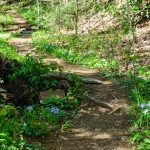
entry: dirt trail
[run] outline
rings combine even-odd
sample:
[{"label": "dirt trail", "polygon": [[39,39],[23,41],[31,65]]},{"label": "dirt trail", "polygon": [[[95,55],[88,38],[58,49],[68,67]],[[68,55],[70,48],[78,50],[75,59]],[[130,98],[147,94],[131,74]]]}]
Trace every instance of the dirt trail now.
[{"label": "dirt trail", "polygon": [[[94,98],[108,103],[121,108],[116,110],[117,111],[112,112],[108,109],[95,104],[87,98],[83,99],[83,101],[81,105],[77,115],[72,121],[74,125],[69,132],[65,133],[61,132],[54,136],[51,135],[42,140],[38,140],[33,142],[34,143],[44,146],[49,150],[133,150],[134,146],[130,143],[129,139],[130,135],[131,125],[129,117],[127,113],[129,106],[129,100],[127,97],[127,91],[118,84],[108,80],[95,70],[87,69],[77,65],[69,64],[62,60],[51,56],[47,54],[47,57],[44,62],[55,61],[60,65],[64,67],[63,71],[72,72],[82,76],[91,77],[102,80],[103,84],[92,85],[86,84],[87,90],[89,90],[89,95]],[[10,39],[9,41],[10,45],[14,46],[18,52],[22,55],[29,53],[35,54],[34,51],[35,50],[31,45],[31,35],[25,35],[19,37]],[[6,12],[14,16],[17,25],[17,29],[21,30],[22,24],[27,23],[23,18],[14,11],[10,11]]]}]

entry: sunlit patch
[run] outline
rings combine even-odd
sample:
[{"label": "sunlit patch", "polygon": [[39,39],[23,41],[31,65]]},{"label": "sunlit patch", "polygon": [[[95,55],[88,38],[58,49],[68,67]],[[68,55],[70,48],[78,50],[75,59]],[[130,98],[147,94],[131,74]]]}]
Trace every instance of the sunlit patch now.
[{"label": "sunlit patch", "polygon": [[0,38],[5,39],[9,38],[11,35],[10,33],[0,33]]},{"label": "sunlit patch", "polygon": [[95,136],[94,135],[92,139],[98,140],[99,139],[109,139],[113,137],[109,134],[105,133],[101,133],[99,134]]}]

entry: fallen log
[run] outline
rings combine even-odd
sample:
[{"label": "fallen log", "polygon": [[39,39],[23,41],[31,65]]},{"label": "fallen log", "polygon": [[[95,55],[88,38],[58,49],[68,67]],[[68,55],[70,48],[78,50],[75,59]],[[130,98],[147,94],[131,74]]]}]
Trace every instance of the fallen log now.
[{"label": "fallen log", "polygon": [[[40,76],[48,79],[57,78],[58,79],[59,77],[60,80],[65,79],[69,81],[74,81],[69,77],[69,73],[65,72],[51,72],[47,73]],[[92,78],[83,78],[82,76],[81,80],[83,83],[90,84],[102,84],[102,81]]]},{"label": "fallen log", "polygon": [[102,81],[92,78],[81,78],[82,82],[89,84],[102,84]]}]

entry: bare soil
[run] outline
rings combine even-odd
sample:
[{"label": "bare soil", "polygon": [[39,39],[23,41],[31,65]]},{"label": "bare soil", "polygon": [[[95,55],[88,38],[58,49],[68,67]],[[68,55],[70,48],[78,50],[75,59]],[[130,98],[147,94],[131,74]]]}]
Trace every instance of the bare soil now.
[{"label": "bare soil", "polygon": [[[28,137],[28,139],[31,143],[36,144],[43,146],[48,150],[131,150],[135,149],[135,146],[131,144],[129,139],[131,135],[131,125],[129,116],[127,112],[130,107],[131,100],[128,99],[128,91],[115,82],[111,81],[107,79],[100,73],[96,70],[87,69],[80,66],[74,64],[70,64],[58,58],[56,58],[47,54],[44,62],[55,61],[60,65],[63,66],[63,71],[75,73],[82,76],[87,77],[92,77],[101,80],[103,84],[86,84],[86,90],[89,91],[89,95],[97,100],[101,100],[119,108],[113,111],[110,110],[94,103],[88,98],[83,98],[79,109],[76,116],[71,120],[74,126],[70,128],[67,132],[59,131],[55,131],[48,136],[44,139],[33,139]],[[32,55],[36,55],[35,50],[31,45],[31,39],[32,35],[26,35],[10,39],[9,41],[10,45],[14,46],[17,51],[22,55],[24,55],[28,53],[32,53]],[[22,24],[26,23],[29,25],[17,12],[13,11],[6,12],[14,16],[19,30],[21,29]]]}]

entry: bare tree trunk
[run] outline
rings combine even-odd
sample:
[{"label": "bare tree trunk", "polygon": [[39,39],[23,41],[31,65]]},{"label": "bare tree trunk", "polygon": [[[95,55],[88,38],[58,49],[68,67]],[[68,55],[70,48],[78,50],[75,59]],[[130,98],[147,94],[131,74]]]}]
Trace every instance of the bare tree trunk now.
[{"label": "bare tree trunk", "polygon": [[40,21],[40,10],[41,4],[41,0],[37,0],[37,8],[38,20],[38,24]]},{"label": "bare tree trunk", "polygon": [[60,0],[58,0],[58,4],[59,2],[58,7],[58,11],[59,15],[58,13],[59,17],[59,18],[58,22],[59,20],[58,25],[58,33],[59,43],[60,41],[60,33],[61,27],[61,23],[60,19],[61,21],[60,10]]},{"label": "bare tree trunk", "polygon": [[75,25],[75,34],[78,35],[78,6],[79,8],[78,4],[79,6],[79,2],[80,1],[76,0],[76,7],[75,20],[76,24]]},{"label": "bare tree trunk", "polygon": [[[126,0],[127,10],[127,15],[129,19],[130,17],[129,21],[130,29],[132,33],[133,42],[132,43],[129,55],[130,55],[131,58],[131,53],[133,52],[134,54],[134,47],[132,50],[132,48],[136,42],[135,27],[132,22],[132,17],[131,12],[129,6],[129,0]],[[133,75],[134,85],[136,85],[136,79],[135,81],[136,77],[136,72],[135,65],[135,61],[131,59],[132,60],[133,68]],[[129,62],[131,60],[128,60],[128,64]],[[132,75],[132,72],[131,73]]]},{"label": "bare tree trunk", "polygon": [[129,22],[131,33],[132,31],[133,41],[135,44],[136,42],[136,38],[134,28],[134,26],[132,22],[132,18],[129,8],[130,10],[129,6],[129,2],[130,1],[126,0],[127,10],[127,14],[129,19],[130,18]]}]

